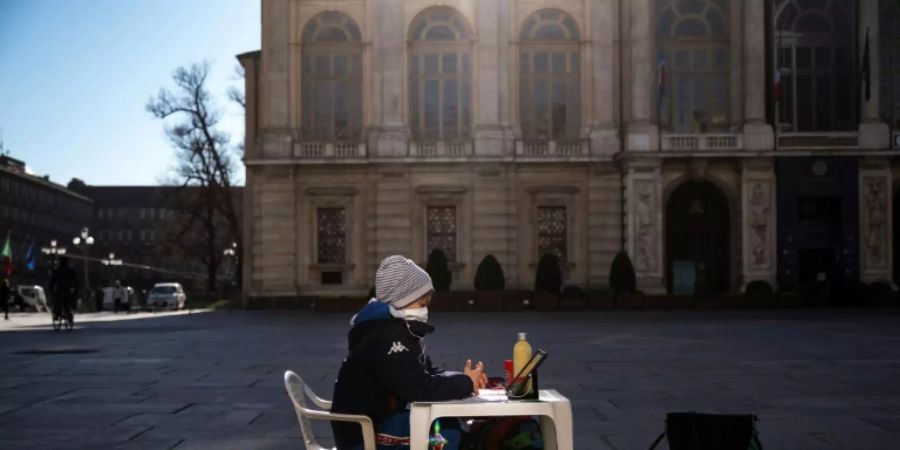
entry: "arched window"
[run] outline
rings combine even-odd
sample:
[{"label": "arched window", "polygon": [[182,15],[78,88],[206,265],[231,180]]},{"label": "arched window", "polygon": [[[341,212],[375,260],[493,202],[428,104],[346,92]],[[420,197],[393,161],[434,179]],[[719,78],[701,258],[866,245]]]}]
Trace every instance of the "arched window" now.
[{"label": "arched window", "polygon": [[658,81],[657,86],[657,102],[660,129],[676,132],[705,132],[728,129],[729,123],[729,0],[655,0]]},{"label": "arched window", "polygon": [[[880,46],[880,103],[881,119],[890,126],[892,130],[900,130],[900,3],[894,0],[880,0],[879,30],[881,35]],[[876,39],[876,36],[870,36],[870,39]]]},{"label": "arched window", "polygon": [[785,131],[826,131],[853,130],[857,128],[856,80],[854,74],[857,66],[855,54],[855,42],[856,2],[852,0],[822,0],[813,2],[800,0],[774,0],[775,35],[773,40],[776,51],[777,77],[774,89],[779,129]]},{"label": "arched window", "polygon": [[350,17],[342,13],[330,11],[318,14],[309,21],[303,30],[301,67],[302,91],[301,127],[304,140],[337,141],[359,141],[362,127],[362,51],[360,30]]},{"label": "arched window", "polygon": [[409,32],[409,108],[410,127],[415,141],[457,141],[469,139],[471,131],[471,32],[463,16],[450,7],[433,7],[419,14],[412,23]]},{"label": "arched window", "polygon": [[553,9],[544,9],[533,14],[524,22],[520,36],[521,43],[520,66],[520,119],[523,137],[542,140],[561,140],[578,137],[581,122],[579,33],[575,21],[566,13]]}]

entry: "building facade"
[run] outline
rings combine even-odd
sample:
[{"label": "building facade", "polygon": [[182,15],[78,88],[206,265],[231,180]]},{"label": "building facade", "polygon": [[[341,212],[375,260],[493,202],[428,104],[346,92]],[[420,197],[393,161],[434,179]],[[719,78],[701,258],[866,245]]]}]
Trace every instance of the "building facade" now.
[{"label": "building facade", "polygon": [[[57,241],[57,247],[66,247],[69,252],[77,254],[78,250],[71,247],[72,240],[89,221],[93,208],[93,200],[54,182],[45,177],[35,176],[26,170],[25,162],[6,156],[0,156],[0,247],[9,235],[13,260],[12,285],[28,285],[35,284],[46,285],[53,262],[52,257],[44,254],[42,248],[49,248],[52,240]],[[29,258],[29,249],[34,256]],[[29,261],[34,261],[30,268]],[[4,269],[7,261],[3,261]]]},{"label": "building facade", "polygon": [[246,189],[244,193],[244,291],[250,297],[364,293],[382,257],[400,252],[423,264],[431,250],[440,248],[450,257],[455,289],[470,289],[478,262],[491,253],[502,263],[508,286],[531,288],[538,259],[545,253],[555,253],[563,263],[566,282],[590,289],[607,287],[612,258],[622,249],[630,254],[643,292],[738,291],[750,281],[763,280],[782,287],[826,281],[836,287],[893,278],[893,192],[898,173],[892,164],[891,132],[900,116],[900,18],[897,2],[872,0],[551,0],[262,0],[262,50],[238,56],[247,73]]}]

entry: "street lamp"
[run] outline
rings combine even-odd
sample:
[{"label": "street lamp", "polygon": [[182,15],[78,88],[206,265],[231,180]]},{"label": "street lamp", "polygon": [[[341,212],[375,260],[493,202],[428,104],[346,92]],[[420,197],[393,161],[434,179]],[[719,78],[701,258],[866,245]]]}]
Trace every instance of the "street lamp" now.
[{"label": "street lamp", "polygon": [[115,256],[114,252],[110,252],[108,258],[102,259],[101,258],[101,262],[103,265],[112,266],[119,266],[123,264],[123,261],[120,259],[116,259]]},{"label": "street lamp", "polygon": [[94,237],[90,236],[88,227],[84,226],[79,234],[73,238],[73,244],[81,250],[84,258],[83,260],[84,286],[82,290],[83,305],[89,304],[89,299],[87,298],[89,281],[88,274],[87,259],[89,247],[94,244]]},{"label": "street lamp", "polygon": [[51,257],[52,265],[51,270],[56,267],[57,263],[58,257],[66,254],[66,248],[57,245],[57,240],[54,239],[50,241],[50,246],[41,248],[42,253]]},{"label": "street lamp", "polygon": [[225,257],[229,257],[231,260],[231,266],[230,268],[232,273],[230,278],[233,284],[236,277],[236,272],[238,260],[237,246],[237,242],[232,242],[231,246],[224,249],[223,254]]}]

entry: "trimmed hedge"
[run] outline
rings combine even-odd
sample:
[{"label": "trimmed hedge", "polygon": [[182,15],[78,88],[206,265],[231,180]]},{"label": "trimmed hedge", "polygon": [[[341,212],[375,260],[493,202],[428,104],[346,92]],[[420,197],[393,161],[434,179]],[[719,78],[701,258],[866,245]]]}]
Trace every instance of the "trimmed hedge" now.
[{"label": "trimmed hedge", "polygon": [[426,272],[430,275],[435,290],[439,292],[446,292],[450,290],[450,286],[452,282],[452,276],[448,266],[447,258],[442,249],[433,249],[429,255],[426,266]]},{"label": "trimmed hedge", "polygon": [[474,282],[476,291],[497,290],[503,290],[505,287],[505,279],[502,267],[499,262],[492,254],[488,254],[479,264],[476,271]]},{"label": "trimmed hedge", "polygon": [[562,284],[562,273],[559,259],[556,255],[548,253],[542,256],[538,264],[535,276],[535,292],[544,292],[554,294],[559,294]]}]

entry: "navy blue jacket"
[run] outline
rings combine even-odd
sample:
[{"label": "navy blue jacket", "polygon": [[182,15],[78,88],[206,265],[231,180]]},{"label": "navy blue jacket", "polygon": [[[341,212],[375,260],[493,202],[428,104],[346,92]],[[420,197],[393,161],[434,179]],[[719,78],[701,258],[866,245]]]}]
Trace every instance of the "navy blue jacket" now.
[{"label": "navy blue jacket", "polygon": [[[372,300],[354,317],[349,335],[349,354],[342,364],[334,389],[332,412],[365,415],[371,417],[376,428],[383,419],[406,406],[407,402],[422,401],[444,401],[468,397],[474,391],[471,379],[464,374],[444,372],[432,366],[422,347],[422,338],[435,330],[432,326],[418,321],[407,321],[392,317],[387,304]],[[359,425],[354,423],[332,422],[335,444],[339,450],[350,449],[363,443]]]}]

